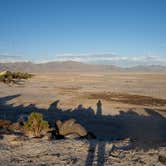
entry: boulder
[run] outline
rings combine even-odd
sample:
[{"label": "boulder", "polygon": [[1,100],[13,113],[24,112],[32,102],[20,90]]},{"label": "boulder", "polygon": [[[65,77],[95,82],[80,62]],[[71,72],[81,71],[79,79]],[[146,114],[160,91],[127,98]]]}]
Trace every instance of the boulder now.
[{"label": "boulder", "polygon": [[56,123],[57,128],[58,132],[58,134],[63,136],[66,137],[70,137],[70,138],[74,136],[74,138],[82,137],[87,135],[87,131],[86,130],[81,124],[75,122],[77,121],[74,119],[70,119],[68,120],[67,120],[63,122],[59,120]]},{"label": "boulder", "polygon": [[158,159],[163,165],[166,165],[166,156],[162,155],[160,155],[159,154]]},{"label": "boulder", "polygon": [[22,126],[17,122],[10,124],[8,127],[9,130],[14,131],[21,131],[22,130]]}]

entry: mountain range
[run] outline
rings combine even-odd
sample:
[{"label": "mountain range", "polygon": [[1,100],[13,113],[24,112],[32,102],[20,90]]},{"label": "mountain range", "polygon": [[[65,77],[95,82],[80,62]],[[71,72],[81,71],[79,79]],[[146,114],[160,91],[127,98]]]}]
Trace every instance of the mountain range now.
[{"label": "mountain range", "polygon": [[125,67],[121,67],[113,65],[107,65],[99,64],[101,65],[93,64],[87,64],[79,62],[73,61],[64,61],[62,62],[56,61],[52,62],[42,63],[35,64],[37,63],[28,62],[24,62],[4,63],[0,63],[0,71],[6,70],[15,71],[29,72],[33,73],[44,72],[51,72],[49,73],[56,72],[128,72],[147,73],[166,73],[166,66],[155,65],[143,66]]}]

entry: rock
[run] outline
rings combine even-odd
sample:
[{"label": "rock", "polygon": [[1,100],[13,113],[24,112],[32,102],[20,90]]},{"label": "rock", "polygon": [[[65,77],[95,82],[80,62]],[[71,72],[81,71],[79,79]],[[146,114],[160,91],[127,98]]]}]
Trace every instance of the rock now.
[{"label": "rock", "polygon": [[62,121],[58,120],[57,122],[56,120],[56,127],[58,131],[60,129],[62,125]]},{"label": "rock", "polygon": [[15,141],[15,139],[19,136],[17,136],[13,134],[4,134],[3,136],[5,137],[3,139],[7,141],[9,143],[13,143],[11,142]]},{"label": "rock", "polygon": [[3,128],[8,128],[10,124],[11,126],[12,122],[8,120],[6,120],[0,119],[0,127]]},{"label": "rock", "polygon": [[65,120],[67,121],[63,122],[59,120],[56,123],[57,128],[58,130],[58,134],[67,137],[65,136],[70,135],[71,137],[75,136],[74,137],[77,135],[78,137],[76,138],[80,137],[85,136],[87,135],[87,131],[86,130],[81,124],[75,122],[77,121],[74,119],[68,119],[70,120]]},{"label": "rock", "polygon": [[17,121],[19,123],[22,125],[24,125],[24,124],[28,119],[28,115],[24,114],[20,115]]},{"label": "rock", "polygon": [[52,138],[52,133],[51,132],[47,132],[42,138],[42,140],[51,140]]},{"label": "rock", "polygon": [[12,124],[8,126],[8,129],[12,131],[17,131],[22,129],[22,127],[17,121],[16,123],[12,123]]},{"label": "rock", "polygon": [[[4,128],[0,128],[0,135],[6,134],[10,134],[11,133],[8,129]],[[3,139],[3,136],[2,137]]]},{"label": "rock", "polygon": [[10,134],[9,126],[13,123],[11,121],[7,120],[0,119],[0,134]]},{"label": "rock", "polygon": [[80,137],[81,136],[76,133],[72,133],[65,136],[65,138],[71,139],[75,139]]},{"label": "rock", "polygon": [[57,138],[57,133],[55,129],[52,129],[52,130],[48,132],[50,136],[50,140],[58,139]]},{"label": "rock", "polygon": [[34,138],[34,136],[32,132],[30,131],[28,131],[24,130],[24,135],[28,137],[29,139]]},{"label": "rock", "polygon": [[71,161],[73,165],[77,163],[78,159],[79,158],[73,157],[72,156]]},{"label": "rock", "polygon": [[160,155],[159,154],[158,159],[162,164],[166,165],[166,156]]},{"label": "rock", "polygon": [[16,131],[21,130],[22,126],[17,122],[13,123],[11,121],[7,120],[2,120],[1,118],[0,123],[1,133],[4,133],[2,132],[6,133],[10,133],[12,131]]}]

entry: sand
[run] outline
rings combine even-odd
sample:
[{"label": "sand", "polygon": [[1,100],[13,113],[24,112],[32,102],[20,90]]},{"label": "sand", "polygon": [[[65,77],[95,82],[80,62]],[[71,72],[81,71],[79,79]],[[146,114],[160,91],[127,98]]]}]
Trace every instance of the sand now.
[{"label": "sand", "polygon": [[[4,118],[16,121],[20,114],[27,114],[32,111],[42,112],[45,119],[53,123],[58,119],[65,119],[74,118],[80,123],[87,128],[87,130],[94,133],[97,137],[97,139],[89,142],[89,140],[63,140],[59,141],[37,140],[33,140],[25,141],[21,144],[17,145],[9,145],[6,141],[5,136],[1,141],[0,160],[3,165],[32,165],[102,165],[161,165],[161,162],[158,160],[160,153],[165,155],[166,132],[166,74],[142,74],[116,73],[112,74],[108,73],[61,73],[50,73],[36,74],[33,78],[19,85],[5,85],[0,82],[0,118]],[[113,145],[119,146],[127,139],[131,140],[124,145],[131,148],[124,149],[124,147],[114,150],[115,153],[122,153],[116,157],[111,156],[109,153]],[[96,147],[96,151],[93,158],[93,154],[88,153],[91,145]],[[88,159],[93,161],[87,162],[88,155],[92,156]],[[98,106],[98,100],[101,100],[101,104]],[[101,157],[98,157],[97,153],[101,153]],[[103,144],[108,148],[103,149]],[[105,155],[103,160],[103,152]]]}]

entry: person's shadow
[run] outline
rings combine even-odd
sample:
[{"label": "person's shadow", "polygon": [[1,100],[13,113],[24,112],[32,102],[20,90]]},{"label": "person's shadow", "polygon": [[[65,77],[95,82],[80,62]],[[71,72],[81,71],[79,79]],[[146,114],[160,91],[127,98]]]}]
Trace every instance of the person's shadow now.
[{"label": "person's shadow", "polygon": [[[99,140],[100,141],[89,140],[89,146],[88,153],[85,166],[92,166],[95,159],[94,156],[95,158],[95,153],[97,149],[97,166],[104,166],[105,158],[105,141]],[[102,116],[102,103],[99,99],[97,103],[96,106],[97,104],[96,118],[101,118]]]},{"label": "person's shadow", "polygon": [[[0,119],[11,120],[9,121],[16,122],[21,115],[24,114],[28,116],[32,112],[38,112],[42,114],[44,119],[48,121],[51,127],[55,128],[55,121],[60,120],[64,121],[73,118],[77,120],[77,122],[84,126],[87,130],[89,134],[85,137],[89,143],[89,148],[87,157],[85,165],[88,166],[96,165],[100,166],[104,166],[107,156],[105,155],[111,155],[106,152],[106,143],[115,140],[122,140],[127,138],[131,140],[131,146],[125,148],[134,148],[136,147],[145,150],[158,147],[165,146],[166,140],[166,119],[164,115],[166,109],[154,109],[144,108],[144,110],[147,115],[138,114],[137,112],[130,108],[128,111],[120,110],[118,115],[103,115],[102,108],[102,102],[100,101],[97,102],[97,106],[96,113],[91,107],[85,108],[81,103],[77,108],[73,109],[69,109],[63,110],[58,107],[58,100],[52,103],[48,109],[38,107],[33,103],[27,106],[22,105],[14,105],[11,101],[11,105],[9,101],[21,96],[20,94],[10,96],[0,97]],[[0,139],[3,139],[3,136],[0,132]],[[90,138],[94,138],[94,135],[96,139],[90,140]],[[150,143],[154,141],[154,144]]]},{"label": "person's shadow", "polygon": [[99,117],[103,116],[102,115],[102,103],[99,99],[96,105],[97,105],[97,107],[96,116]]}]

